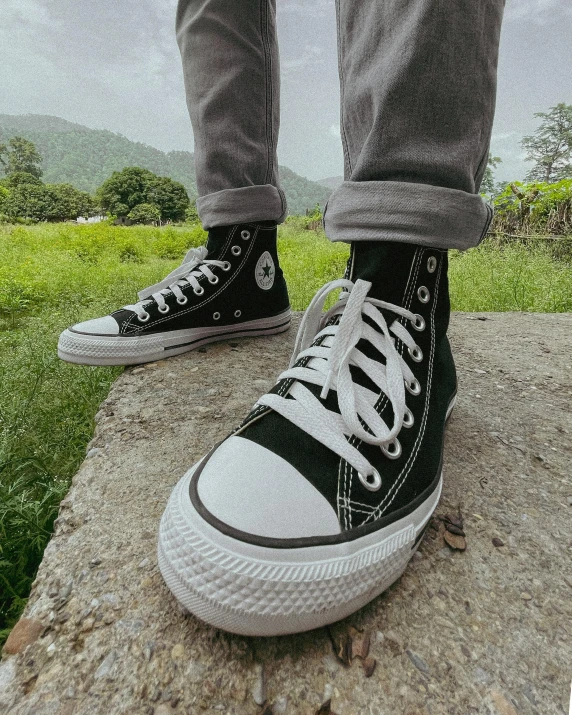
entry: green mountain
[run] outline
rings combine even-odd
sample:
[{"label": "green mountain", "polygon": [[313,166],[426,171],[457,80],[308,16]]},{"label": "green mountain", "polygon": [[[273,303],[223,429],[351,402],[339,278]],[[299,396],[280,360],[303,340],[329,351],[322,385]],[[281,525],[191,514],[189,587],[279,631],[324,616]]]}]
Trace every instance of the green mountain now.
[{"label": "green mountain", "polygon": [[[43,180],[48,183],[71,183],[79,189],[93,193],[113,171],[120,170],[127,166],[137,166],[148,169],[161,176],[168,176],[184,185],[192,200],[197,197],[197,193],[193,153],[183,151],[172,151],[167,153],[142,143],[132,141],[120,134],[105,130],[92,129],[54,116],[30,114],[24,115],[14,115],[0,114],[0,143],[6,143],[13,135],[22,136],[34,142],[43,159]],[[289,214],[303,214],[318,203],[322,208],[331,192],[330,188],[300,176],[286,167],[280,166],[281,183],[286,194]]]}]

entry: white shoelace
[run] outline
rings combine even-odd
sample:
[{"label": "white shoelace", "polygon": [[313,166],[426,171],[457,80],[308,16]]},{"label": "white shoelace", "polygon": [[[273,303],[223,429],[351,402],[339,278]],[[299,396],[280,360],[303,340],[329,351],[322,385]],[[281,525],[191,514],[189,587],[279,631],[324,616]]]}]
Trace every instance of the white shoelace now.
[{"label": "white shoelace", "polygon": [[[381,485],[381,477],[373,466],[346,438],[355,435],[367,443],[387,449],[401,430],[406,415],[412,416],[405,403],[405,382],[416,393],[420,386],[410,368],[396,349],[394,335],[419,356],[420,350],[406,328],[397,319],[388,326],[380,308],[384,308],[413,322],[419,317],[402,307],[366,296],[372,284],[361,279],[354,282],[341,278],[326,284],[313,298],[301,322],[289,368],[279,376],[278,381],[287,378],[296,379],[285,397],[270,392],[258,400],[257,404],[268,406],[343,458],[357,470],[361,481],[368,489],[377,490]],[[302,382],[322,386],[320,397],[324,400],[330,389],[336,389],[340,414],[327,409]],[[394,421],[391,429],[381,418],[375,408],[382,391],[393,407]],[[350,370],[352,365],[361,369],[381,392],[374,392],[354,382]],[[360,339],[365,339],[385,357],[385,365],[368,357],[356,348]],[[322,312],[327,297],[331,291],[342,288],[342,292],[337,303],[327,312]],[[293,366],[302,357],[311,358],[303,368]],[[380,333],[363,320],[365,315],[379,327]],[[341,317],[337,325],[326,325],[338,313]],[[321,345],[311,346],[315,339],[323,336]]]},{"label": "white shoelace", "polygon": [[146,305],[150,303],[150,299],[154,299],[158,305],[159,312],[167,313],[169,308],[163,296],[173,292],[179,304],[184,305],[188,299],[182,292],[181,288],[190,285],[198,296],[205,292],[197,279],[204,274],[211,283],[218,283],[219,279],[209,267],[219,267],[228,272],[231,266],[228,261],[206,260],[208,252],[205,246],[189,249],[180,266],[167,275],[163,280],[138,292],[139,303],[124,306],[124,309],[133,311],[137,314],[139,319],[145,321],[150,316],[145,309]]}]

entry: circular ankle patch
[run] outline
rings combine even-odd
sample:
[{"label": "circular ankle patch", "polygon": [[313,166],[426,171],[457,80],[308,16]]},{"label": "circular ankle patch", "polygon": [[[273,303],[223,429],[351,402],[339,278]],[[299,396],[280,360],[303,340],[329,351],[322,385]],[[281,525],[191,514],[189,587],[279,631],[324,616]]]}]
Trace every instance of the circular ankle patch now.
[{"label": "circular ankle patch", "polygon": [[264,290],[268,290],[273,286],[275,274],[275,266],[271,255],[268,251],[264,251],[258,260],[255,269],[255,278],[258,286]]}]

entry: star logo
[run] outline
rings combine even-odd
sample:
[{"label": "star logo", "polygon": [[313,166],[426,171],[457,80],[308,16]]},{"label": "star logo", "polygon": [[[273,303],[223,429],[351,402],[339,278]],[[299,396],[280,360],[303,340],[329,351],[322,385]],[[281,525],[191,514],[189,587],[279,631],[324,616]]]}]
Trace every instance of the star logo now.
[{"label": "star logo", "polygon": [[255,278],[258,286],[264,290],[268,290],[273,286],[275,274],[275,267],[273,259],[271,255],[267,250],[258,259],[255,270]]}]

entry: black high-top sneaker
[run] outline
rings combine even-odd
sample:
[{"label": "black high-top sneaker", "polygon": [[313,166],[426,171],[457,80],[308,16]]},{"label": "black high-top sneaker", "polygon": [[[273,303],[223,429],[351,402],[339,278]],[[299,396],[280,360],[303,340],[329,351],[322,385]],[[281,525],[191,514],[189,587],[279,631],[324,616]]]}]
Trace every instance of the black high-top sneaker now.
[{"label": "black high-top sneaker", "polygon": [[182,264],[159,283],[139,292],[140,302],[122,308],[107,316],[76,324],[62,333],[58,345],[59,357],[69,362],[92,365],[126,365],[150,362],[194,349],[208,343],[230,338],[280,333],[290,326],[290,310],[286,283],[279,265],[276,246],[277,226],[272,220],[211,228],[206,245],[189,251]]},{"label": "black high-top sneaker", "polygon": [[[302,320],[291,364],[269,393],[260,398],[242,425],[191,469],[175,487],[161,521],[158,550],[160,568],[165,581],[178,600],[196,616],[219,628],[246,635],[274,635],[310,630],[345,617],[375,598],[400,576],[417,547],[441,494],[444,427],[456,395],[456,373],[446,333],[450,316],[446,251],[399,244],[362,242],[353,245],[346,279],[336,280],[319,290]],[[338,302],[326,313],[321,312],[328,294],[342,288]]]}]

